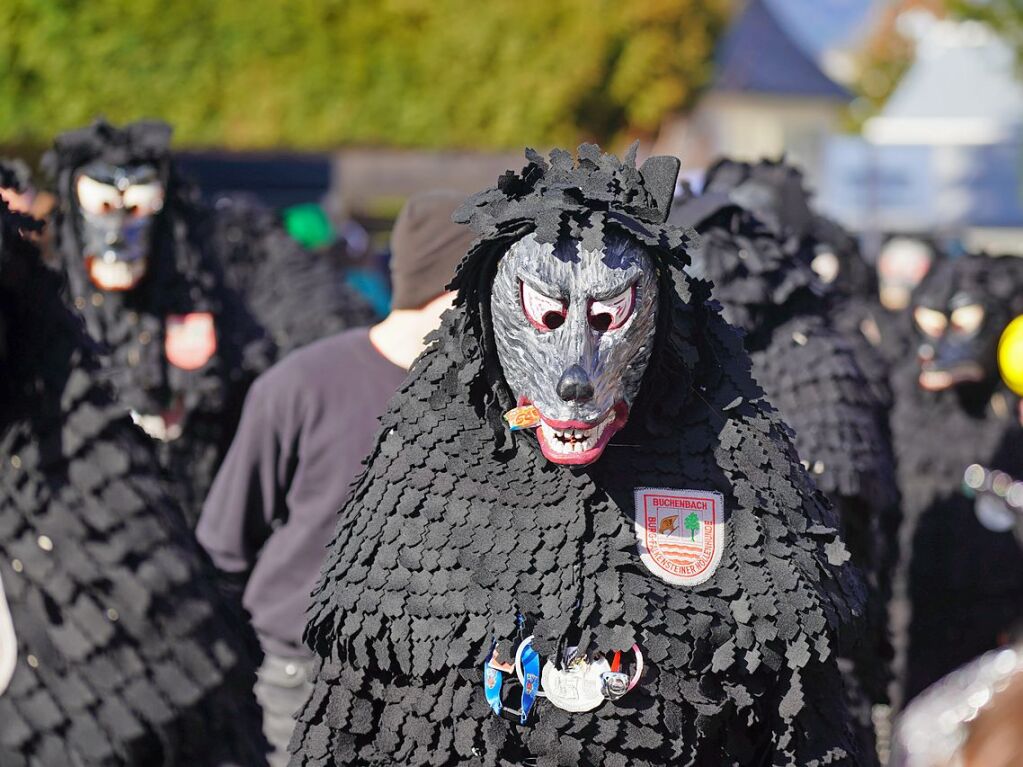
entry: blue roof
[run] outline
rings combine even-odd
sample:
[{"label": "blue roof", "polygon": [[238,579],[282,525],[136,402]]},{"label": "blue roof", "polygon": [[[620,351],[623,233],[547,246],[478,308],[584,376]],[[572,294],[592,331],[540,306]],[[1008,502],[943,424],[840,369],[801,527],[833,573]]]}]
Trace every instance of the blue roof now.
[{"label": "blue roof", "polygon": [[889,4],[891,0],[766,0],[769,9],[800,47],[817,61],[830,50],[856,45],[872,31],[872,26],[879,11]]},{"label": "blue roof", "polygon": [[851,97],[847,91],[824,74],[816,63],[797,43],[763,0],[750,0],[733,21],[718,48],[716,60],[717,73],[712,89],[716,91],[767,94],[848,101]]}]

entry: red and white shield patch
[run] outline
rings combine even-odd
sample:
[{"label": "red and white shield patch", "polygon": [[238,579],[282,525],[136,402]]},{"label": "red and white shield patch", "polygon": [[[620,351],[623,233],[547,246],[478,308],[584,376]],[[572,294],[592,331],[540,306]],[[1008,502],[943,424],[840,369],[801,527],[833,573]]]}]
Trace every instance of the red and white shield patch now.
[{"label": "red and white shield patch", "polygon": [[719,564],[724,549],[724,511],[723,496],[718,492],[696,490],[640,488],[635,491],[635,529],[640,557],[645,566],[658,577],[667,582],[680,585],[697,585],[709,579]]},{"label": "red and white shield patch", "polygon": [[204,366],[215,353],[217,346],[217,342],[213,315],[208,312],[195,312],[181,315],[177,314],[167,315],[165,329],[165,354],[171,364],[181,369],[189,371],[196,370]]}]

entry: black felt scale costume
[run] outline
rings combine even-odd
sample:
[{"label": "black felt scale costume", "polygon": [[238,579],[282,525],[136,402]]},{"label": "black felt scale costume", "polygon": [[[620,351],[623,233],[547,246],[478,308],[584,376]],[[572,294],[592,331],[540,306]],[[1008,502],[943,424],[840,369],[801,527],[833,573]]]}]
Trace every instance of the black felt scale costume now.
[{"label": "black felt scale costume", "polygon": [[[521,176],[508,171],[497,187],[470,198],[460,214],[480,235],[458,272],[459,300],[384,416],[382,434],[346,507],[314,598],[306,640],[320,657],[314,693],[298,715],[292,765],[350,764],[413,765],[781,765],[858,764],[835,658],[839,642],[862,607],[863,589],[836,530],[837,520],[801,468],[782,425],[751,378],[741,340],[708,303],[708,286],[683,274],[689,236],[664,224],[678,163],[648,163],[639,174],[632,154],[624,164],[585,145],[577,166],[566,152],[553,152],[550,164],[532,151]],[[646,246],[657,266],[660,303],[654,353],[629,422],[593,466],[576,470],[546,462],[531,434],[508,435],[500,415],[513,405],[497,360],[488,313],[490,287],[497,263],[510,244],[532,231],[545,243],[564,233],[599,238],[601,226],[627,232]],[[649,666],[642,680],[625,698],[587,713],[570,714],[541,699],[532,724],[523,727],[493,715],[484,698],[482,665],[493,637],[513,646],[518,612],[543,659],[568,644],[608,652],[640,644]],[[646,486],[713,489],[724,494],[728,522],[723,560],[708,582],[692,587],[669,586],[640,563],[633,524],[633,491]]]},{"label": "black felt scale costume", "polygon": [[[193,193],[177,178],[169,153],[170,127],[162,123],[137,122],[120,129],[100,121],[89,127],[58,136],[48,162],[56,178],[59,203],[52,222],[54,244],[68,276],[71,300],[84,317],[88,331],[104,348],[104,371],[114,385],[120,401],[134,412],[142,426],[159,440],[160,461],[176,480],[186,514],[192,524],[233,435],[249,383],[273,361],[274,345],[234,291],[228,287],[212,248],[214,225],[209,212],[199,206]],[[93,285],[86,271],[77,221],[74,185],[75,170],[97,159],[116,165],[151,163],[158,168],[166,188],[166,201],[153,226],[148,271],[136,288],[121,292],[100,290]],[[185,369],[167,359],[168,318],[175,316],[212,316],[217,344],[211,357],[197,369]]]},{"label": "black felt scale costume", "polygon": [[0,765],[54,767],[73,765],[263,765],[261,714],[251,693],[256,674],[241,635],[227,622],[205,561],[185,526],[179,507],[163,486],[151,444],[96,378],[90,345],[78,320],[61,305],[59,276],[43,266],[35,249],[17,234],[30,221],[9,213],[0,201],[0,467],[0,573],[18,639],[18,663],[9,687],[0,697]]},{"label": "black felt scale costume", "polygon": [[898,525],[897,493],[888,422],[888,402],[877,395],[880,382],[871,383],[860,367],[854,342],[831,327],[823,287],[807,263],[787,252],[786,243],[748,211],[736,205],[728,196],[713,192],[678,202],[672,218],[695,226],[702,240],[693,257],[693,271],[714,283],[713,296],[723,304],[725,318],[743,330],[754,376],[793,432],[796,449],[819,487],[840,511],[844,535],[855,563],[863,569],[869,580],[868,630],[862,643],[850,653],[851,673],[846,676],[851,705],[856,711],[865,744],[872,741],[871,703],[886,703],[892,650],[887,633],[886,613],[895,552],[893,543]]},{"label": "black felt scale costume", "polygon": [[[896,399],[892,423],[905,520],[899,537],[902,555],[893,608],[893,626],[897,649],[897,685],[902,704],[955,668],[1004,641],[1023,617],[1023,555],[1011,531],[995,532],[979,522],[973,500],[962,493],[964,470],[973,463],[1023,477],[1023,433],[1018,414],[1019,399],[1002,384],[995,363],[995,342],[1012,317],[1023,312],[1023,258],[971,255],[937,263],[914,293],[912,306],[939,309],[958,300],[981,301],[988,315],[969,355],[956,354],[960,362],[972,359],[984,365],[983,381],[959,384],[941,391],[925,391],[920,384],[921,366],[914,354],[893,372]],[[917,342],[926,345],[927,339],[918,333]]]},{"label": "black felt scale costume", "polygon": [[214,202],[215,228],[214,246],[233,286],[242,296],[249,309],[274,340],[280,357],[315,340],[352,328],[370,324],[377,318],[374,311],[360,294],[345,283],[345,274],[330,258],[306,250],[289,236],[273,213],[256,201],[240,196],[223,196]]}]

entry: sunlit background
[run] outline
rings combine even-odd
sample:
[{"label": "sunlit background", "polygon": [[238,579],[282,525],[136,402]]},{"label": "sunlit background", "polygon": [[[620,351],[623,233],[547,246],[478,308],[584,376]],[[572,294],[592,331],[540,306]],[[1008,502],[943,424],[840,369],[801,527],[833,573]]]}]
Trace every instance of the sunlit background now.
[{"label": "sunlit background", "polygon": [[1023,3],[1013,0],[501,0],[484,3],[444,0],[224,0],[213,2],[144,0],[6,0],[0,4],[0,149],[35,162],[57,132],[83,125],[99,114],[117,122],[152,116],[172,122],[183,163],[208,192],[250,191],[279,207],[321,202],[335,223],[351,216],[379,232],[409,192],[440,184],[474,192],[507,168],[521,166],[521,147],[571,146],[589,140],[618,151],[640,138],[643,153],[676,153],[692,182],[717,154],[752,158],[785,156],[801,165],[821,207],[863,236],[868,256],[884,236],[902,232],[933,235],[956,247],[1014,250],[1023,218],[1020,196],[1023,93],[1019,78],[1023,33]]}]

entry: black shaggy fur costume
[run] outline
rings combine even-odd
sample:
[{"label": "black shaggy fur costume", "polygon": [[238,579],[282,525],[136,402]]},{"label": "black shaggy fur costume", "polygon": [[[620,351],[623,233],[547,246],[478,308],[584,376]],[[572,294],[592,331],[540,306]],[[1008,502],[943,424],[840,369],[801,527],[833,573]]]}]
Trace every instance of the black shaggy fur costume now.
[{"label": "black shaggy fur costume", "polygon": [[795,448],[820,489],[826,493],[841,514],[844,535],[854,561],[868,576],[870,585],[869,630],[864,642],[853,651],[854,674],[846,680],[860,691],[850,691],[866,739],[870,740],[870,703],[886,702],[892,652],[885,625],[898,524],[896,483],[888,421],[890,396],[879,380],[872,385],[859,364],[854,342],[831,326],[823,287],[807,263],[787,253],[784,242],[748,211],[734,204],[727,196],[711,193],[677,203],[673,219],[695,226],[702,239],[693,259],[696,272],[714,283],[713,296],[724,305],[725,317],[744,331],[745,346],[752,360],[753,375],[794,433]]},{"label": "black shaggy fur costume", "polygon": [[288,235],[275,214],[257,201],[240,195],[219,197],[214,204],[215,228],[214,247],[224,265],[230,283],[242,296],[249,309],[275,342],[279,357],[319,339],[351,328],[370,324],[377,319],[375,312],[357,291],[346,284],[344,272],[328,257],[307,251]]},{"label": "black shaggy fur costume", "polygon": [[[160,462],[176,481],[188,519],[194,523],[211,482],[233,436],[247,389],[252,380],[274,360],[273,344],[226,281],[212,247],[214,223],[189,188],[178,180],[169,155],[170,127],[159,122],[137,122],[118,129],[100,120],[90,127],[60,135],[46,162],[56,179],[59,204],[52,222],[54,244],[68,276],[71,301],[84,317],[89,333],[104,349],[104,374],[109,376],[122,403],[141,416],[181,417],[181,435],[159,443]],[[116,164],[148,162],[159,167],[166,190],[165,204],[153,227],[148,272],[138,286],[126,292],[101,291],[92,284],[85,268],[75,212],[74,175],[77,168],[96,159]],[[171,364],[165,353],[167,315],[210,312],[216,327],[216,352],[201,368],[189,371]]]},{"label": "black shaggy fur costume", "polygon": [[0,572],[18,637],[18,662],[10,686],[0,698],[0,762],[4,767],[92,765],[262,765],[261,714],[252,695],[254,667],[210,584],[213,579],[174,502],[162,485],[151,443],[131,422],[104,385],[97,382],[91,349],[79,322],[61,304],[59,275],[43,266],[34,247],[18,232],[32,226],[31,220],[10,214],[0,201],[0,552]]},{"label": "black shaggy fur costume", "polygon": [[970,255],[937,264],[914,293],[913,306],[942,306],[958,292],[981,298],[989,314],[1002,316],[1000,325],[993,320],[982,330],[988,340],[987,359],[978,359],[988,371],[985,380],[932,393],[919,387],[920,367],[913,353],[894,372],[893,381],[896,397],[892,423],[904,515],[900,539],[902,555],[893,608],[893,626],[897,650],[898,699],[903,703],[958,666],[1003,642],[1023,615],[1023,556],[1012,532],[993,532],[978,522],[973,500],[962,493],[964,469],[974,463],[1023,477],[1023,431],[1018,418],[1019,399],[1004,386],[995,366],[993,342],[1013,316],[1023,313],[1023,258]]},{"label": "black shaggy fur costume", "polygon": [[[678,164],[658,157],[637,170],[632,152],[624,164],[586,144],[576,165],[566,151],[553,152],[549,163],[532,151],[521,174],[505,173],[496,187],[470,198],[458,215],[480,234],[455,277],[460,297],[384,416],[382,432],[346,507],[316,590],[305,637],[319,657],[314,693],[301,711],[292,744],[293,765],[800,765],[859,764],[834,656],[863,605],[863,587],[836,532],[837,520],[796,459],[784,428],[752,379],[741,341],[710,304],[708,284],[685,276],[687,233],[664,225]],[[600,243],[601,227],[615,228],[645,245],[658,270],[660,303],[655,349],[629,422],[594,465],[576,470],[545,461],[532,434],[508,436],[500,415],[514,405],[495,352],[488,299],[496,265],[511,243],[532,231],[542,243],[567,235]],[[485,702],[482,667],[493,637],[513,647],[518,613],[543,659],[567,645],[608,652],[640,643],[649,665],[642,682],[623,699],[583,714],[567,714],[541,698],[533,725],[522,727],[495,716]],[[639,561],[633,524],[633,490],[643,486],[711,489],[724,493],[727,523],[724,557],[711,579],[696,587],[673,586],[652,575]]]}]

